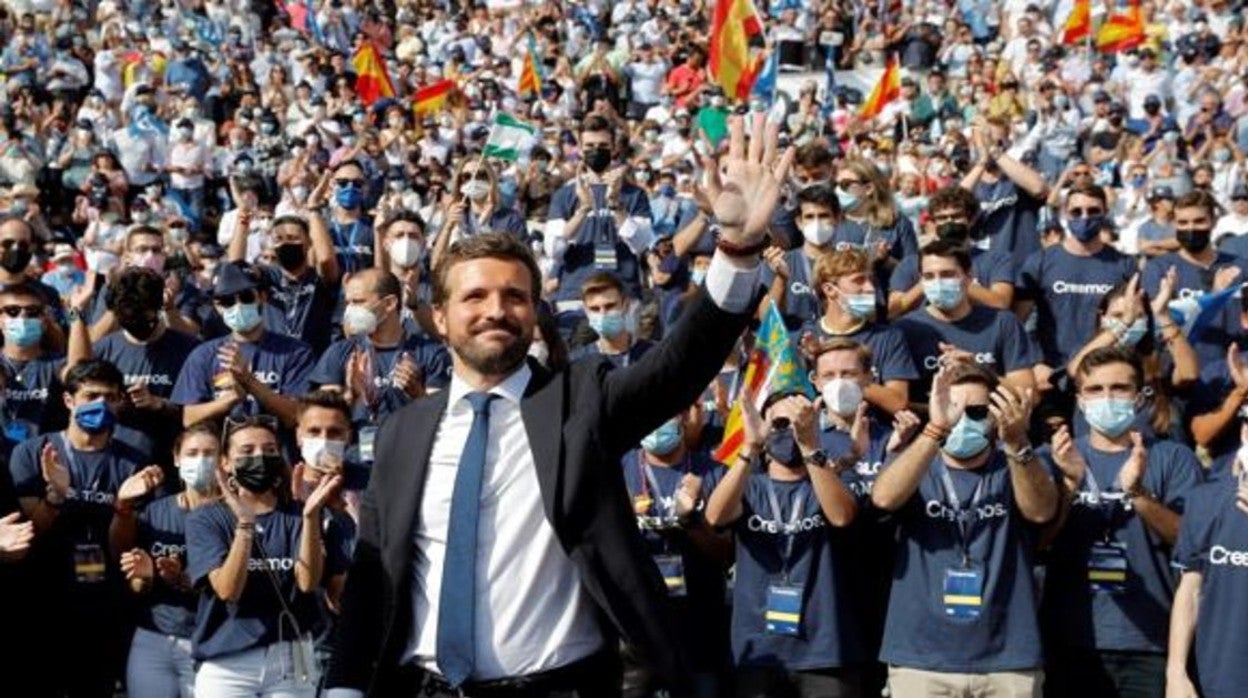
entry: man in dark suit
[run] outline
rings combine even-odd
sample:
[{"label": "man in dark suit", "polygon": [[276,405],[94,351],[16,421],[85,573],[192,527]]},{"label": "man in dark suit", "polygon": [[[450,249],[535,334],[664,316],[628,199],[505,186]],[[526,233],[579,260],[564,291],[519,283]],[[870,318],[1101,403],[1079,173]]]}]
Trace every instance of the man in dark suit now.
[{"label": "man in dark suit", "polygon": [[722,182],[716,168],[709,183],[722,230],[703,293],[676,330],[635,365],[617,370],[605,361],[584,361],[554,374],[526,359],[535,324],[541,276],[528,248],[507,236],[479,235],[453,244],[434,270],[434,322],[452,351],[454,373],[448,389],[409,405],[386,421],[376,439],[374,472],[361,507],[359,539],[344,595],[339,640],[328,673],[329,697],[421,695],[436,696],[607,696],[620,693],[615,654],[617,636],[630,643],[653,672],[675,685],[684,673],[667,612],[663,581],[644,551],[616,462],[670,415],[689,405],[715,375],[748,322],[758,289],[758,258],[765,229],[793,155],[776,156],[776,131],[758,118],[747,145],[744,122],[734,118]]}]

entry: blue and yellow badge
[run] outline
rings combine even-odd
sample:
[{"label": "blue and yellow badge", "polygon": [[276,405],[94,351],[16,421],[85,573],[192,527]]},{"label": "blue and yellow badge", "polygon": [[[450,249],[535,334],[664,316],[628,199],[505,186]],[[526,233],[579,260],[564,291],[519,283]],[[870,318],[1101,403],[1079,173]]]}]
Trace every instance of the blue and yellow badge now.
[{"label": "blue and yellow badge", "polygon": [[768,588],[765,614],[766,630],[768,634],[791,636],[796,636],[800,634],[802,604],[802,587],[787,585],[772,585]]},{"label": "blue and yellow badge", "polygon": [[974,619],[979,617],[983,603],[984,576],[982,570],[975,566],[962,569],[946,569],[943,588],[943,598],[946,617],[959,619]]}]

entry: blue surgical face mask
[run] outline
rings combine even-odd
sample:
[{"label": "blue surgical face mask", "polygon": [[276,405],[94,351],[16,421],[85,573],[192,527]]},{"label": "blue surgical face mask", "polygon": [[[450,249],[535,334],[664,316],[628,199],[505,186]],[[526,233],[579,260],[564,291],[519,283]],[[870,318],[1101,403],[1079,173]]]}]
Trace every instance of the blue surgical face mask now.
[{"label": "blue surgical face mask", "polygon": [[623,313],[619,311],[608,311],[603,313],[592,312],[587,313],[590,326],[598,335],[605,339],[611,340],[619,336],[625,329],[625,325]]},{"label": "blue surgical face mask", "polygon": [[661,197],[674,198],[676,195],[676,190],[674,185],[669,183],[670,184],[664,184],[659,187],[659,194]]},{"label": "blue surgical face mask", "polygon": [[1111,438],[1117,438],[1130,429],[1136,419],[1135,402],[1131,399],[1107,397],[1085,400],[1081,406],[1085,416],[1092,428]]},{"label": "blue surgical face mask", "polygon": [[705,281],[707,270],[706,268],[695,268],[690,273],[691,280],[694,285],[701,286]]},{"label": "blue surgical face mask", "polygon": [[5,318],[3,332],[5,340],[19,347],[29,347],[39,343],[43,334],[43,325],[41,320],[37,318]]},{"label": "blue surgical face mask", "polygon": [[964,414],[951,430],[943,447],[944,452],[953,458],[966,459],[973,457],[981,453],[990,445],[989,434],[990,420],[972,420]]},{"label": "blue surgical face mask", "polygon": [[257,303],[235,303],[232,307],[226,308],[222,314],[224,323],[231,331],[239,333],[246,333],[256,328],[260,323],[262,318]]},{"label": "blue surgical face mask", "polygon": [[680,446],[683,435],[680,423],[673,419],[668,421],[642,439],[641,444],[642,448],[658,456],[665,456],[672,453]]},{"label": "blue surgical face mask", "polygon": [[854,209],[860,204],[860,197],[851,193],[840,187],[836,187],[835,191],[841,211],[849,211]]},{"label": "blue surgical face mask", "polygon": [[923,291],[928,302],[938,309],[946,311],[954,309],[962,303],[964,296],[964,291],[961,281],[957,279],[936,279],[923,281]]},{"label": "blue surgical face mask", "polygon": [[216,457],[209,455],[182,457],[178,462],[179,475],[187,487],[198,492],[205,492],[210,490],[215,479]]},{"label": "blue surgical face mask", "polygon": [[801,462],[801,454],[792,430],[787,428],[782,430],[773,432],[766,438],[765,450],[769,458],[789,467],[797,467]]},{"label": "blue surgical face mask", "polygon": [[1107,317],[1102,322],[1102,328],[1113,332],[1120,337],[1121,344],[1127,347],[1134,347],[1147,335],[1148,329],[1147,319],[1143,318],[1136,319],[1129,327],[1119,320]]},{"label": "blue surgical face mask", "polygon": [[81,404],[74,408],[73,417],[76,424],[85,432],[93,434],[102,432],[111,428],[115,422],[115,415],[103,400],[97,400],[92,402]]},{"label": "blue surgical face mask", "polygon": [[1101,230],[1104,228],[1105,220],[1104,216],[1091,216],[1087,217],[1072,219],[1067,223],[1067,227],[1071,235],[1080,242],[1086,243],[1099,235]]},{"label": "blue surgical face mask", "polygon": [[357,208],[363,203],[363,193],[360,188],[352,187],[340,187],[335,192],[335,200],[338,205],[345,209],[352,209]]},{"label": "blue surgical face mask", "polygon": [[876,299],[874,294],[864,293],[866,294],[844,294],[845,302],[843,308],[856,320],[865,320],[870,318],[876,313]]}]

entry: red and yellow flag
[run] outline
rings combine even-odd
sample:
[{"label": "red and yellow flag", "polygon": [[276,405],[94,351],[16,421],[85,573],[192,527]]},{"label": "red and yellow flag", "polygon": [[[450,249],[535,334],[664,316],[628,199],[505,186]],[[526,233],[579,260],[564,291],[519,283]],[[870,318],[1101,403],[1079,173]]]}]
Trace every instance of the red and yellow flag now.
[{"label": "red and yellow flag", "polygon": [[417,90],[413,104],[414,111],[418,116],[439,111],[445,106],[449,97],[456,87],[454,79],[445,79]]},{"label": "red and yellow flag", "polygon": [[1091,0],[1075,0],[1072,10],[1065,23],[1061,37],[1061,43],[1067,45],[1074,45],[1091,37]]},{"label": "red and yellow flag", "polygon": [[900,97],[901,89],[900,67],[897,59],[894,54],[888,60],[883,73],[862,106],[859,113],[860,117],[864,119],[870,119],[880,114],[888,103]]},{"label": "red and yellow flag", "polygon": [[1130,0],[1126,10],[1109,16],[1096,35],[1096,42],[1098,50],[1107,53],[1123,52],[1139,46],[1145,42],[1146,37],[1142,11],[1138,0]]},{"label": "red and yellow flag", "polygon": [[518,92],[521,97],[530,95],[539,96],[542,88],[542,82],[541,67],[537,60],[537,49],[532,33],[527,36],[527,50],[524,56],[518,83]]},{"label": "red and yellow flag", "polygon": [[723,90],[727,97],[742,100],[748,99],[754,80],[757,76],[763,61],[761,47],[755,48],[750,45],[750,38],[763,35],[762,20],[751,0],[716,0],[710,39],[708,68],[712,78]]},{"label": "red and yellow flag", "polygon": [[393,84],[388,74],[383,60],[376,46],[370,41],[364,41],[352,59],[352,64],[356,74],[355,93],[366,106],[370,106],[380,98],[394,97],[395,91]]}]

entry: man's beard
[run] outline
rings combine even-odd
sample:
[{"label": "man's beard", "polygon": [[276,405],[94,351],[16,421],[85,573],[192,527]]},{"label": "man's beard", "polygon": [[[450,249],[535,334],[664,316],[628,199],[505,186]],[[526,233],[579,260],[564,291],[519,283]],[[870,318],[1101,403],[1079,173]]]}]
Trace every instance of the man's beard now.
[{"label": "man's beard", "polygon": [[[526,359],[531,341],[523,339],[521,327],[507,319],[495,321],[484,321],[469,330],[464,338],[450,345],[458,357],[473,370],[485,375],[505,375],[517,369]],[[492,330],[502,330],[511,334],[513,339],[505,346],[500,349],[477,341],[477,335]]]}]

